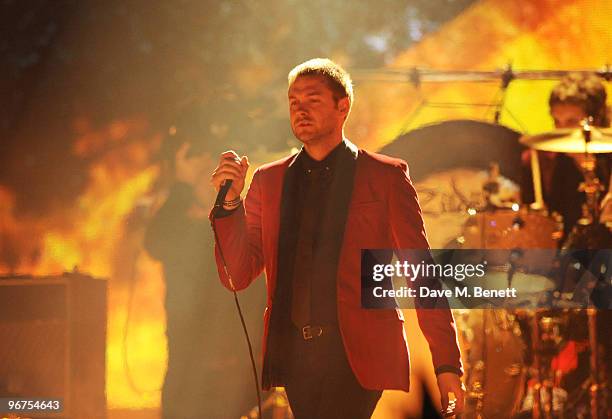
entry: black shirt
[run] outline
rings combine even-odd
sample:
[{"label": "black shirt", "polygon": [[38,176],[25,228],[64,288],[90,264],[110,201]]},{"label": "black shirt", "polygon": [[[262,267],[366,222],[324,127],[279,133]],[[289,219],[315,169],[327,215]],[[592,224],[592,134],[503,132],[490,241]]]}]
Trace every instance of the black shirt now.
[{"label": "black shirt", "polygon": [[297,179],[298,197],[296,209],[296,216],[298,233],[295,245],[295,261],[293,275],[291,312],[294,325],[300,328],[306,325],[326,325],[337,324],[336,282],[337,260],[332,256],[335,252],[331,248],[337,244],[329,231],[321,229],[321,224],[333,198],[330,194],[330,186],[333,180],[342,144],[334,148],[323,160],[318,161],[309,156],[304,149],[300,155],[299,164],[299,174]]}]

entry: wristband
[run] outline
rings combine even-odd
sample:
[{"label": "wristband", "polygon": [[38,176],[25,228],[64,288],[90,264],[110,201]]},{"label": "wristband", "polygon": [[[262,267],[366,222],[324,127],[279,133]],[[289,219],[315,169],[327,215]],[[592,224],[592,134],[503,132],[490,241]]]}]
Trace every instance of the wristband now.
[{"label": "wristband", "polygon": [[232,200],[227,201],[227,200],[223,202],[223,205],[231,208],[239,206],[241,202],[241,198],[239,195],[238,197]]}]

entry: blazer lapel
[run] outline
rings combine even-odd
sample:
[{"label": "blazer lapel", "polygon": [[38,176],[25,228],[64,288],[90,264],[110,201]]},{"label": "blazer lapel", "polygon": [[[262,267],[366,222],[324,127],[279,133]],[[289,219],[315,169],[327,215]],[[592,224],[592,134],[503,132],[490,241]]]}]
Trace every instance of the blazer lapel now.
[{"label": "blazer lapel", "polygon": [[289,306],[292,296],[291,280],[295,258],[295,245],[297,238],[297,219],[296,212],[299,168],[296,162],[303,151],[299,151],[292,160],[285,171],[282,186],[282,190],[280,198],[280,217],[278,237],[277,260],[276,258],[277,270],[272,302],[266,346],[267,350],[264,357],[262,376],[262,383],[263,389],[281,382],[285,372],[282,368],[286,366],[283,357],[287,351],[286,344],[291,341],[286,336],[289,316],[285,314],[289,312]]}]

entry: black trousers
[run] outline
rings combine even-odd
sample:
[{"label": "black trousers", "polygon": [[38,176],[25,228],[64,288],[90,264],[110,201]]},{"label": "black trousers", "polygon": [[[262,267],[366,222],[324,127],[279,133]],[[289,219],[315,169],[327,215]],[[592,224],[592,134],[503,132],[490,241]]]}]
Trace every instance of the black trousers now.
[{"label": "black trousers", "polygon": [[294,330],[293,342],[285,388],[291,408],[296,419],[369,419],[372,414],[383,391],[366,390],[358,382],[348,363],[339,330],[334,328],[321,335],[309,340],[304,340],[299,330]]}]

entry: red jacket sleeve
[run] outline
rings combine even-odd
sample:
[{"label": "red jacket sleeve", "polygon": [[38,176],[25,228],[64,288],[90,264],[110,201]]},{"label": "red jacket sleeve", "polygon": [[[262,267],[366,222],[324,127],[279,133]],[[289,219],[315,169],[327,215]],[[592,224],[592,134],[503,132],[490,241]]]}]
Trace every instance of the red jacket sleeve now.
[{"label": "red jacket sleeve", "polygon": [[[390,175],[389,206],[390,224],[396,249],[430,249],[427,239],[417,195],[408,174],[408,168],[406,162],[392,168]],[[455,370],[462,375],[463,371],[453,316],[446,302],[439,308],[425,308],[417,309],[417,314],[419,325],[424,334],[431,350],[434,367],[436,371]],[[402,259],[402,255],[398,254],[398,258]]]},{"label": "red jacket sleeve", "polygon": [[[242,206],[227,216],[213,220],[217,238],[215,245],[215,256],[220,280],[225,287],[231,290],[240,290],[246,288],[263,270],[263,264],[262,242],[260,173],[256,171]],[[223,256],[227,265],[227,273],[224,266]]]}]

